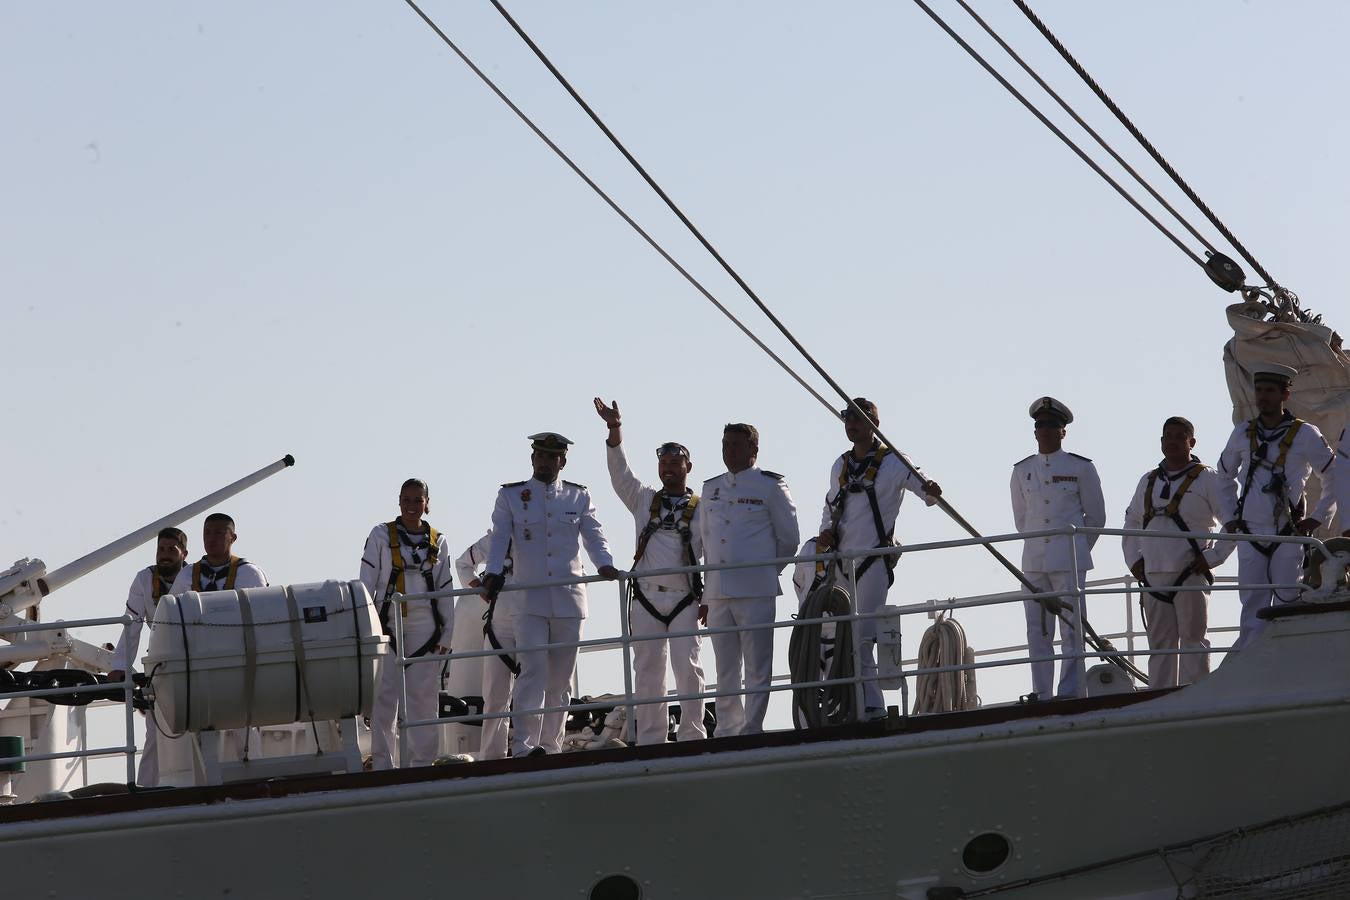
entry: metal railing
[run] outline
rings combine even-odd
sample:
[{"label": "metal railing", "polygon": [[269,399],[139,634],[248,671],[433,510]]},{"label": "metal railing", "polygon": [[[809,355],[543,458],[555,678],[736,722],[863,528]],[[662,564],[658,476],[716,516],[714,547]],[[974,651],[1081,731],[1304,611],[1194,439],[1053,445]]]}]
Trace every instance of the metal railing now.
[{"label": "metal railing", "polygon": [[[626,708],[626,729],[633,729],[637,706],[845,685],[852,685],[857,709],[863,709],[863,684],[895,676],[863,673],[861,642],[853,641],[853,676],[793,682],[790,676],[775,676],[768,685],[725,689],[721,685],[696,693],[671,692],[659,697],[634,697],[633,644],[679,637],[704,636],[908,616],[1065,597],[1070,594],[1076,620],[1083,622],[1088,596],[1124,595],[1126,630],[1102,635],[1106,640],[1126,639],[1126,650],[1092,651],[1084,644],[1084,628],[1077,629],[1077,645],[1046,656],[979,660],[988,657],[1027,653],[1028,643],[975,651],[976,662],[922,668],[917,658],[900,660],[900,683],[905,715],[909,715],[907,681],[918,676],[1080,659],[1233,652],[1233,648],[1138,650],[1134,642],[1147,633],[1135,630],[1132,612],[1140,582],[1129,576],[1079,583],[1077,591],[1011,592],[906,604],[874,612],[858,612],[854,596],[849,595],[849,613],[812,619],[792,618],[764,623],[676,630],[647,635],[633,635],[628,627],[633,578],[771,567],[779,570],[803,562],[847,565],[851,582],[861,560],[1048,537],[1070,537],[1073,561],[1077,564],[1077,534],[1273,543],[1296,543],[1328,553],[1322,541],[1309,537],[1145,531],[1140,529],[1070,528],[939,541],[852,552],[839,551],[734,564],[684,566],[623,573],[617,581],[620,604],[620,634],[616,636],[408,657],[403,655],[402,616],[392,616],[397,651],[388,657],[400,666],[399,757],[407,760],[407,733],[410,729],[528,715]],[[502,710],[417,720],[407,719],[407,669],[411,666],[494,657],[504,653],[527,653],[574,647],[583,652],[620,649],[624,665],[622,703],[610,701],[507,711]],[[123,691],[125,745],[2,757],[0,765],[77,758],[125,756],[127,784],[135,784],[137,750],[134,738],[133,680],[130,665],[122,682],[6,692],[0,700],[70,696],[95,689]],[[123,616],[28,624],[4,628],[7,634],[131,623],[131,617]],[[1248,589],[1304,592],[1306,584],[1238,584],[1236,579],[1221,578],[1203,590],[1225,592]],[[609,581],[599,575],[526,584],[507,583],[503,593]],[[479,596],[480,588],[459,589],[401,595],[395,601],[427,604],[442,597]],[[1211,628],[1214,633],[1232,633],[1236,628]],[[93,706],[116,701],[94,701]]]},{"label": "metal railing", "polygon": [[[1328,555],[1324,544],[1312,537],[1072,527],[930,542],[897,547],[785,557],[735,564],[682,566],[622,573],[619,579],[620,635],[607,637],[429,655],[408,659],[398,650],[403,704],[398,719],[401,758],[407,759],[406,734],[409,729],[565,711],[574,712],[625,707],[627,730],[634,728],[635,707],[849,684],[854,688],[856,709],[863,710],[863,685],[870,681],[889,681],[894,675],[863,674],[861,642],[854,640],[852,677],[781,683],[779,675],[768,685],[724,690],[721,685],[696,693],[671,692],[654,698],[633,696],[632,647],[634,643],[757,630],[773,630],[812,624],[834,624],[1007,604],[1070,597],[1075,622],[1084,622],[1088,596],[1124,594],[1127,623],[1126,631],[1101,635],[1106,640],[1126,638],[1128,650],[1090,650],[1085,643],[1085,628],[1076,628],[1077,645],[1052,655],[980,662],[977,658],[1029,651],[1028,643],[976,652],[977,662],[922,668],[916,659],[902,660],[900,678],[904,715],[908,715],[908,680],[917,676],[1060,661],[1074,662],[1095,656],[1103,659],[1236,652],[1232,647],[1195,649],[1137,650],[1134,642],[1147,634],[1133,628],[1133,598],[1141,586],[1132,576],[1088,582],[1080,579],[1077,591],[1013,592],[904,605],[869,613],[859,612],[852,594],[848,614],[814,619],[795,618],[747,625],[697,628],[644,635],[630,634],[631,579],[659,576],[766,567],[782,568],[804,562],[848,565],[852,584],[858,564],[866,558],[895,556],[1048,537],[1068,537],[1075,570],[1079,564],[1076,534],[1187,540],[1302,544]],[[500,710],[428,719],[406,720],[406,673],[408,666],[574,647],[580,652],[621,649],[624,665],[623,703],[597,702],[508,711]],[[1300,583],[1241,583],[1226,577],[1200,589],[1206,592],[1264,589],[1302,593],[1308,587]],[[503,586],[502,593],[609,581],[599,576]],[[402,595],[404,602],[431,602],[438,598],[482,594],[479,588],[460,589]],[[400,617],[395,617],[398,647],[403,647]],[[1215,633],[1230,633],[1239,629],[1229,627],[1210,630]]]}]

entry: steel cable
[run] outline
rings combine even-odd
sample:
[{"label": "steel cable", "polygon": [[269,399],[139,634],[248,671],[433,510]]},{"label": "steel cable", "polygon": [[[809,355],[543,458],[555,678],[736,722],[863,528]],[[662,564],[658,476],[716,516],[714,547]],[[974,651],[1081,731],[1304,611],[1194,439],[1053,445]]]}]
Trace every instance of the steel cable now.
[{"label": "steel cable", "polygon": [[1264,280],[1272,290],[1281,290],[1278,284],[1164,157],[1076,59],[1024,0],[1013,0],[1016,5],[1071,67],[1176,184]]}]

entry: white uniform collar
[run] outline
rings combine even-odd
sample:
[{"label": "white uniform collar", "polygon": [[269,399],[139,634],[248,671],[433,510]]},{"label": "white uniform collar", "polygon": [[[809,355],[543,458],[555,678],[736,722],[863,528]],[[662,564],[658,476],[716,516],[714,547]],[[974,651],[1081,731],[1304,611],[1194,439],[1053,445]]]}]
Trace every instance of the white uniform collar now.
[{"label": "white uniform collar", "polygon": [[737,485],[737,479],[742,476],[751,473],[758,472],[759,470],[758,466],[753,465],[736,474],[729,471],[726,473],[729,483],[733,487]]},{"label": "white uniform collar", "polygon": [[1043,454],[1038,451],[1035,455],[1048,462],[1060,457],[1067,452],[1061,447],[1060,449],[1049,454]]}]

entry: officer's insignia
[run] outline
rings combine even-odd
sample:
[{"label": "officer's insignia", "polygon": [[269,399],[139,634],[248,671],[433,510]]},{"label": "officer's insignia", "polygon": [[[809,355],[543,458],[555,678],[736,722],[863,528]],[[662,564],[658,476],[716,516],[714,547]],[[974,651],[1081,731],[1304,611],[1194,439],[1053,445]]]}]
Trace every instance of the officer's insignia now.
[{"label": "officer's insignia", "polygon": [[720,487],[715,487],[714,491],[710,499],[715,501],[719,499],[720,491]]},{"label": "officer's insignia", "polygon": [[531,498],[531,492],[529,488],[526,488],[521,491],[520,496],[523,502],[528,503]]},{"label": "officer's insignia", "polygon": [[1056,483],[1067,482],[1076,482],[1079,480],[1077,476],[1065,475],[1056,475],[1052,477],[1052,482]]}]

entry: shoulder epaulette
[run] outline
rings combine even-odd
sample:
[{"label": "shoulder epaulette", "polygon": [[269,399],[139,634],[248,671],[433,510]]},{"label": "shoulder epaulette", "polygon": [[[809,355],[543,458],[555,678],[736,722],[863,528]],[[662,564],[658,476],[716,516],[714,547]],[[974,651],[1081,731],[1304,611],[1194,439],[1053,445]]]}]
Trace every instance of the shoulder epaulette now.
[{"label": "shoulder epaulette", "polygon": [[708,479],[705,479],[703,483],[706,484],[710,483],[722,477],[722,475],[718,475],[712,477]]},{"label": "shoulder epaulette", "polygon": [[565,480],[563,480],[562,483],[582,490],[584,491],[588,489],[586,485],[581,484]]},{"label": "shoulder epaulette", "polygon": [[1080,460],[1090,463],[1092,462],[1092,459],[1086,457],[1078,454],[1067,451],[1064,451],[1069,455]]},{"label": "shoulder epaulette", "polygon": [[1014,465],[1020,465],[1033,459],[1037,454],[1032,454],[1019,461]]},{"label": "shoulder epaulette", "polygon": [[778,481],[783,481],[784,476],[778,473],[761,469],[760,472],[764,475]]},{"label": "shoulder epaulette", "polygon": [[524,485],[527,481],[516,481],[518,482],[505,483],[500,486],[503,488],[510,488],[519,486]]}]

